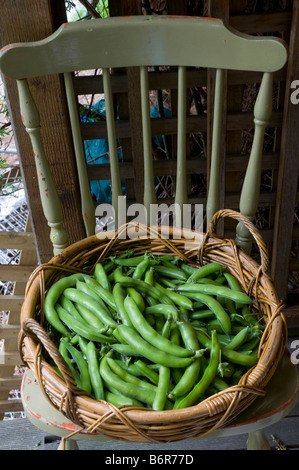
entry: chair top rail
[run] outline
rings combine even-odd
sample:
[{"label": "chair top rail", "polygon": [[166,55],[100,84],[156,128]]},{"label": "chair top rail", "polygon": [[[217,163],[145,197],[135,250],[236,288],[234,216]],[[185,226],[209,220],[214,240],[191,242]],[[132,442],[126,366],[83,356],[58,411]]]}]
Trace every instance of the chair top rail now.
[{"label": "chair top rail", "polygon": [[282,68],[287,60],[287,47],[284,41],[275,37],[252,36],[238,32],[230,26],[224,24],[222,20],[214,18],[171,16],[141,16],[117,17],[62,24],[56,32],[40,41],[10,44],[0,50],[0,69],[6,77],[17,79],[98,68],[162,65],[169,66],[195,66],[209,68],[221,68],[229,70],[237,70],[267,72],[273,72]]}]

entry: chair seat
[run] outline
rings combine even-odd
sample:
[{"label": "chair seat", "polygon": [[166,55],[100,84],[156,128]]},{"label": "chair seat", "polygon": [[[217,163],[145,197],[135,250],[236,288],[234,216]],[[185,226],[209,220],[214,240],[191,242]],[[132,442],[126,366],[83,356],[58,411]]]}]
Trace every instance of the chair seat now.
[{"label": "chair seat", "polygon": [[[266,395],[258,398],[228,426],[212,431],[202,438],[214,438],[225,437],[243,434],[249,434],[248,448],[253,449],[269,448],[264,438],[263,433],[259,434],[263,429],[277,422],[290,413],[298,398],[298,389],[299,382],[296,368],[291,362],[287,351],[283,356],[273,376],[268,385]],[[43,394],[31,370],[27,369],[23,377],[22,388],[21,393],[24,410],[27,417],[36,427],[53,435],[61,437],[65,437],[80,428],[72,422],[50,404]],[[115,440],[100,434],[91,434],[85,431],[81,431],[74,435],[73,439],[78,440],[91,440],[99,442],[103,442],[103,449],[105,442],[112,442]],[[70,444],[69,448],[73,448]]]}]

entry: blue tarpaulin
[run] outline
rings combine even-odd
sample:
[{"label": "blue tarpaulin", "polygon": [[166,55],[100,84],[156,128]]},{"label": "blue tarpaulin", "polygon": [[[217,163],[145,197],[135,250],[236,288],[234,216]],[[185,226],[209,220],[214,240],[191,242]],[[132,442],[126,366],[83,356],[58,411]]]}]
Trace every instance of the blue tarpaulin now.
[{"label": "blue tarpaulin", "polygon": [[[92,140],[85,140],[84,143],[86,160],[88,165],[97,164],[109,164],[109,148],[107,139],[94,139]],[[111,190],[111,184],[110,180],[92,180],[90,183],[92,196],[96,203],[110,203],[112,199]],[[105,118],[106,114],[105,101],[103,98],[92,107],[92,111]],[[161,136],[154,136],[153,140],[156,146],[163,147],[163,140]],[[151,111],[151,118],[156,118],[160,117],[157,104]],[[121,180],[123,196],[126,191],[125,184],[125,180]],[[121,146],[118,150],[119,161],[123,160]],[[168,109],[164,108],[164,113],[165,117],[169,117],[171,113]],[[86,122],[92,122],[94,118],[82,118]]]}]

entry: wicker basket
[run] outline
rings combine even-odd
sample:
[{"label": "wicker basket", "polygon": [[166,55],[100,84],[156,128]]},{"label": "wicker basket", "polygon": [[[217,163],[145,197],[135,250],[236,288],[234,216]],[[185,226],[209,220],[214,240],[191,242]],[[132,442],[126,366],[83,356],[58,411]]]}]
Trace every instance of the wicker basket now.
[{"label": "wicker basket", "polygon": [[[266,247],[258,231],[248,219],[236,212],[228,210],[221,210],[215,215],[206,234],[200,233],[196,240],[185,239],[192,234],[184,231],[185,238],[181,238],[181,231],[172,230],[170,239],[166,237],[161,226],[151,239],[147,228],[143,227],[144,233],[132,238],[137,226],[128,224],[121,229],[116,236],[110,239],[107,231],[105,240],[96,235],[85,239],[68,247],[64,251],[36,269],[29,280],[21,313],[21,330],[19,340],[20,353],[23,361],[33,372],[43,392],[51,404],[85,431],[102,434],[124,441],[161,443],[203,436],[218,427],[222,427],[233,420],[236,416],[253,402],[258,395],[263,395],[267,384],[274,372],[285,348],[287,333],[285,320],[281,312],[283,306],[278,299],[268,271],[269,263]],[[122,252],[133,247],[136,254],[148,251],[158,254],[172,253],[181,257],[184,261],[197,266],[213,261],[221,263],[238,279],[246,293],[256,301],[258,309],[266,316],[266,327],[260,342],[258,363],[243,376],[238,384],[214,395],[194,406],[183,409],[159,411],[133,406],[125,406],[118,408],[105,401],[97,401],[76,388],[71,372],[44,328],[43,303],[48,288],[63,272],[70,273],[81,271],[92,273],[96,263],[111,255]],[[260,251],[261,264],[259,265],[235,245],[234,241],[216,238],[214,234],[219,220],[226,217],[231,217],[242,223],[249,229]],[[63,377],[55,371],[53,364],[57,365],[62,373]],[[120,235],[126,233],[126,238]]]}]

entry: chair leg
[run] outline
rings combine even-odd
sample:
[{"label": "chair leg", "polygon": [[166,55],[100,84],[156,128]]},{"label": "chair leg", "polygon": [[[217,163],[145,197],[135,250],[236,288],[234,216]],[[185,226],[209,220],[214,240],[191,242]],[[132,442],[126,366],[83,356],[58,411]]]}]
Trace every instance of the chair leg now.
[{"label": "chair leg", "polygon": [[263,430],[256,430],[258,431],[248,433],[247,448],[247,450],[270,450],[270,445],[265,435]]},{"label": "chair leg", "polygon": [[63,449],[62,440],[61,440],[59,445],[57,449],[57,450],[79,450],[79,449],[78,445],[76,441],[71,439],[66,439],[64,443],[64,449]]}]

